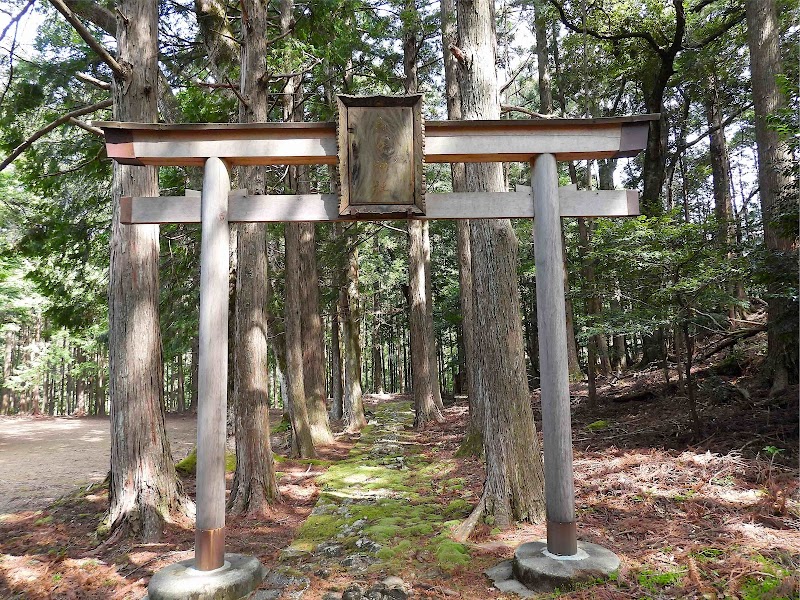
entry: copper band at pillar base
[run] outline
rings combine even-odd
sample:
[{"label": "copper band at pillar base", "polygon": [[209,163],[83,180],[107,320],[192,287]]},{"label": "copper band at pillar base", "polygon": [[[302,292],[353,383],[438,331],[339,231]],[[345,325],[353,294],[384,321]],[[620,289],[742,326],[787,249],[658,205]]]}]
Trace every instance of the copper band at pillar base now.
[{"label": "copper band at pillar base", "polygon": [[559,556],[571,556],[577,554],[577,531],[576,522],[557,522],[548,520],[546,524],[547,528],[547,549],[549,553]]},{"label": "copper band at pillar base", "polygon": [[224,563],[225,535],[225,527],[215,529],[207,530],[196,529],[195,562],[195,569],[203,571],[209,571],[222,567]]}]

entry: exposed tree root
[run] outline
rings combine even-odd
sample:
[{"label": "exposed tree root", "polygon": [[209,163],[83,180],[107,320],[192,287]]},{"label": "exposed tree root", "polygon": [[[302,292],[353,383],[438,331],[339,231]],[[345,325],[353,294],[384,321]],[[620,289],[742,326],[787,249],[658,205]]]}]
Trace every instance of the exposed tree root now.
[{"label": "exposed tree root", "polygon": [[453,530],[452,539],[458,543],[462,543],[466,542],[479,522],[480,522],[485,512],[486,504],[484,495],[482,496],[480,501],[467,519],[456,528]]}]

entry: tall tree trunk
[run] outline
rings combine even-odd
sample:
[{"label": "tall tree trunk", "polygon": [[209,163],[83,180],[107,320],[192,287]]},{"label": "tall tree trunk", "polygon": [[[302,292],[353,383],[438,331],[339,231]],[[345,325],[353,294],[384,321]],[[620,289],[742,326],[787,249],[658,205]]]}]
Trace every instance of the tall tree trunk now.
[{"label": "tall tree trunk", "polygon": [[431,369],[430,349],[433,347],[432,330],[428,321],[425,282],[425,265],[429,260],[429,246],[425,248],[422,223],[418,220],[408,220],[409,236],[409,261],[410,315],[409,319],[412,367],[412,387],[415,409],[415,427],[422,429],[430,421],[442,422],[443,417],[434,399],[434,387],[438,387],[438,376]]},{"label": "tall tree trunk", "polygon": [[362,394],[361,367],[360,318],[358,283],[358,250],[356,244],[348,244],[344,266],[343,281],[340,287],[339,304],[339,312],[343,321],[343,334],[344,366],[343,417],[346,430],[352,432],[359,431],[365,427],[367,423],[364,413]]},{"label": "tall tree trunk", "polygon": [[[108,523],[114,535],[134,534],[150,541],[160,537],[164,521],[177,514],[193,514],[193,504],[184,494],[175,470],[166,433],[163,400],[163,362],[158,310],[159,283],[158,270],[159,245],[157,225],[123,225],[120,221],[119,200],[120,196],[159,196],[157,168],[115,164],[113,168],[111,254],[109,293],[109,344],[111,416],[111,468]],[[115,77],[113,84],[115,120],[135,122],[156,122],[158,81],[157,48],[158,16],[156,4],[145,0],[123,0],[117,12],[117,37],[118,59],[126,68],[127,78]]]},{"label": "tall tree trunk", "polygon": [[[270,441],[268,367],[267,321],[264,313],[267,302],[267,288],[268,268],[266,254],[266,227],[260,223],[240,224],[237,246],[238,260],[234,352],[235,359],[234,390],[236,461],[236,468],[227,507],[235,513],[264,514],[279,496]],[[248,167],[245,180],[253,186],[252,193],[263,194],[264,177],[251,171],[264,171],[256,167]],[[253,11],[260,12],[259,7],[249,6],[250,24],[253,24]],[[243,44],[243,60],[252,49]],[[266,20],[266,6],[262,14]]]},{"label": "tall tree trunk", "polygon": [[[270,440],[269,408],[268,321],[265,311],[269,300],[269,270],[267,252],[267,229],[264,223],[238,224],[236,253],[237,257],[233,348],[234,380],[233,406],[236,453],[236,468],[227,507],[234,513],[265,514],[279,495]],[[266,75],[264,57],[267,51],[266,34],[268,23],[267,5],[259,0],[243,0],[242,8],[247,17],[243,22],[241,51],[240,92],[248,104],[240,103],[239,119],[242,123],[268,121],[268,99],[263,79]],[[266,175],[264,167],[243,167],[240,179],[252,194],[265,194]]]},{"label": "tall tree trunk", "polygon": [[[463,344],[463,363],[464,371],[460,373],[464,390],[469,400],[470,423],[459,451],[474,455],[481,455],[483,446],[483,433],[485,422],[485,410],[478,397],[474,393],[473,373],[474,341],[474,315],[472,281],[472,264],[470,242],[470,224],[468,220],[456,220],[457,240],[457,252],[459,268],[459,296],[461,312],[461,328]],[[457,21],[455,11],[455,0],[440,0],[442,31],[442,40],[445,70],[446,100],[449,120],[461,120],[461,92],[458,80],[458,62],[450,47],[455,46],[458,40]],[[451,163],[452,188],[454,192],[466,191],[466,178],[464,163]]]},{"label": "tall tree trunk", "polygon": [[185,412],[186,407],[185,400],[185,385],[184,354],[183,352],[179,352],[177,356],[177,382],[178,384],[177,393],[178,411],[181,413]]},{"label": "tall tree trunk", "polygon": [[434,325],[433,308],[432,276],[431,267],[431,246],[429,228],[429,223],[427,220],[423,222],[423,248],[425,252],[425,267],[424,271],[425,277],[426,305],[426,325],[429,329],[429,335],[430,343],[428,347],[429,352],[430,368],[434,403],[440,411],[444,410],[440,384],[441,376],[441,371],[437,354],[437,339]]},{"label": "tall tree trunk", "polygon": [[[303,299],[303,266],[302,249],[303,226],[298,223],[286,223],[284,232],[285,238],[285,305],[286,375],[288,380],[290,411],[293,434],[292,438],[293,452],[300,457],[309,457],[314,455],[313,438],[308,407],[310,403],[306,389],[304,368],[303,319],[304,314]],[[298,77],[288,77],[285,83],[282,96],[284,121],[295,121],[295,97],[300,83]],[[293,0],[281,0],[279,7],[279,22],[281,35],[288,35],[291,30],[294,5]],[[290,167],[288,187],[292,190],[297,190],[297,184],[302,172],[295,167]],[[292,65],[292,53],[288,48],[284,53],[284,62],[288,65]]]},{"label": "tall tree trunk", "polygon": [[[784,257],[795,273],[797,264],[792,240],[783,236],[773,221],[779,211],[780,196],[791,182],[787,172],[792,160],[786,142],[769,124],[768,118],[785,105],[785,99],[777,84],[776,75],[782,72],[780,63],[779,30],[775,0],[746,0],[747,39],[750,50],[750,67],[756,119],[755,123],[758,160],[759,191],[766,247],[773,257],[773,264],[781,262]],[[786,389],[788,384],[798,380],[798,340],[797,303],[782,295],[776,274],[771,277],[768,286],[768,341],[767,356],[772,378],[772,393],[778,393]]]},{"label": "tall tree trunk", "polygon": [[199,337],[195,336],[192,343],[191,354],[191,359],[190,376],[191,380],[190,403],[190,410],[196,412],[198,404],[199,358]]},{"label": "tall tree trunk", "polygon": [[292,423],[292,450],[295,455],[305,458],[313,457],[315,454],[308,414],[303,369],[302,318],[300,283],[299,228],[286,225],[285,232],[286,263],[285,308],[286,375],[288,380],[289,412]]},{"label": "tall tree trunk", "polygon": [[4,349],[2,380],[2,397],[0,400],[0,414],[9,414],[12,403],[12,393],[9,385],[9,379],[12,373],[12,364],[15,336],[13,331],[10,327],[5,330],[4,337],[5,344]]},{"label": "tall tree trunk", "polygon": [[[32,415],[39,415],[41,412],[41,374],[36,373],[34,376],[31,388],[31,396],[30,409]],[[41,344],[42,320],[41,314],[36,315],[35,336],[33,342],[33,347],[39,348]],[[33,352],[31,352],[31,359],[33,359]]]},{"label": "tall tree trunk", "polygon": [[[471,220],[470,227],[475,322],[474,345],[481,350],[473,358],[473,393],[480,397],[486,409],[484,439],[487,473],[478,513],[483,509],[498,526],[507,527],[517,520],[540,522],[544,516],[543,467],[527,386],[519,302],[517,270],[517,241],[510,220]],[[457,0],[458,37],[463,60],[459,61],[459,79],[462,103],[462,118],[469,120],[497,119],[501,116],[495,64],[496,50],[493,2],[489,0]],[[466,189],[473,191],[502,191],[504,187],[501,164],[466,164]]]},{"label": "tall tree trunk", "polygon": [[[415,415],[415,427],[422,429],[430,421],[442,422],[443,418],[440,409],[441,395],[437,406],[435,391],[439,389],[432,312],[429,308],[430,294],[430,243],[422,221],[411,219],[407,222],[409,237],[409,322],[412,368],[412,389],[414,397]],[[404,86],[406,94],[417,93],[417,72],[418,32],[419,20],[414,0],[406,0],[405,5],[405,13],[403,37],[404,69]]]},{"label": "tall tree trunk", "polygon": [[[716,74],[712,72],[706,79],[707,83],[705,90],[705,104],[707,123],[710,129],[709,138],[709,155],[711,164],[714,201],[714,215],[717,223],[716,234],[716,243],[726,252],[729,259],[734,256],[730,246],[733,241],[735,232],[734,227],[730,163],[724,129],[721,102],[718,83]],[[734,296],[741,284],[740,280],[728,282],[728,293]],[[734,326],[733,319],[737,317],[735,304],[728,307],[732,327]]]},{"label": "tall tree trunk", "polygon": [[76,409],[74,415],[82,417],[88,415],[88,409],[86,389],[86,381],[85,377],[82,373],[81,365],[85,362],[85,356],[79,347],[75,350],[76,374]]},{"label": "tall tree trunk", "polygon": [[334,310],[331,322],[331,367],[332,389],[332,398],[331,417],[334,419],[342,419],[343,415],[343,392],[342,369],[342,358],[340,336],[339,301],[334,306]]},{"label": "tall tree trunk", "polygon": [[709,138],[709,155],[711,164],[714,201],[714,212],[717,223],[716,239],[719,244],[724,247],[730,243],[733,236],[732,204],[731,193],[730,163],[728,155],[717,79],[716,75],[712,73],[706,78],[705,97],[705,104],[707,123],[710,129]]},{"label": "tall tree trunk", "polygon": [[[547,4],[545,0],[534,0],[533,4],[538,76],[539,101],[539,110],[541,114],[553,114],[553,104],[551,80],[549,69],[549,58],[547,38],[547,24],[545,14]],[[557,44],[557,39],[553,41]]]},{"label": "tall tree trunk", "polygon": [[380,286],[379,281],[376,281],[374,286],[373,307],[373,311],[374,315],[372,323],[372,373],[373,389],[376,394],[383,394],[385,390],[384,376],[383,355],[382,351],[383,343],[378,315],[380,308],[379,292]]},{"label": "tall tree trunk", "polygon": [[239,57],[239,51],[236,41],[236,36],[232,31],[227,13],[227,3],[223,0],[195,0],[195,13],[202,42],[206,52],[206,63],[217,82],[222,83],[227,82],[229,73]]},{"label": "tall tree trunk", "polygon": [[[329,421],[326,404],[327,396],[325,382],[325,361],[323,327],[320,311],[319,284],[316,255],[315,227],[313,223],[300,223],[299,227],[300,231],[301,288],[303,352],[303,371],[310,428],[314,446],[331,444],[334,440]],[[308,192],[307,184],[297,186],[299,194]]]}]

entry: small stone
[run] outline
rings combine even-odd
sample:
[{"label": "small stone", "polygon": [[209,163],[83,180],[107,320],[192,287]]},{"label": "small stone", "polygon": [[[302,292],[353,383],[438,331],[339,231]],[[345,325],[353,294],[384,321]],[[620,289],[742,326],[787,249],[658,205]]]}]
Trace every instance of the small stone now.
[{"label": "small stone", "polygon": [[356,547],[363,550],[367,552],[375,553],[379,551],[383,546],[367,538],[360,538],[355,543]]},{"label": "small stone", "polygon": [[382,581],[382,585],[385,586],[385,590],[384,594],[385,598],[393,600],[406,600],[409,596],[411,591],[410,586],[399,577],[393,576],[389,576]]},{"label": "small stone", "polygon": [[262,590],[255,592],[251,600],[279,600],[282,594],[282,590]]},{"label": "small stone", "polygon": [[342,595],[342,600],[363,600],[364,597],[362,588],[356,584],[352,584],[346,588]]},{"label": "small stone", "polygon": [[332,592],[328,592],[323,596],[322,600],[341,600],[341,596],[339,594]]},{"label": "small stone", "polygon": [[399,577],[394,576],[390,576],[385,578],[382,582],[387,588],[398,588],[402,589],[406,587],[405,582]]},{"label": "small stone", "polygon": [[324,568],[319,570],[314,574],[319,578],[326,579],[330,577],[331,573],[330,569]]},{"label": "small stone", "polygon": [[344,550],[342,545],[330,542],[325,542],[317,546],[316,552],[323,556],[331,558],[339,556],[343,554]]}]

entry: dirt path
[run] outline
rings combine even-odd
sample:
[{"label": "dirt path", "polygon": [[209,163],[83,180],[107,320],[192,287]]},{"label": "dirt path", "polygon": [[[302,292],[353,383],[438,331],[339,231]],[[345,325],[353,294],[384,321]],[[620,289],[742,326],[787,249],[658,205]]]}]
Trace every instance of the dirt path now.
[{"label": "dirt path", "polygon": [[[80,486],[102,481],[108,472],[110,457],[110,427],[108,418],[0,417],[0,514],[43,508],[56,499]],[[168,417],[167,425],[173,456],[178,460],[185,456],[194,445],[196,421],[194,417]]]}]

